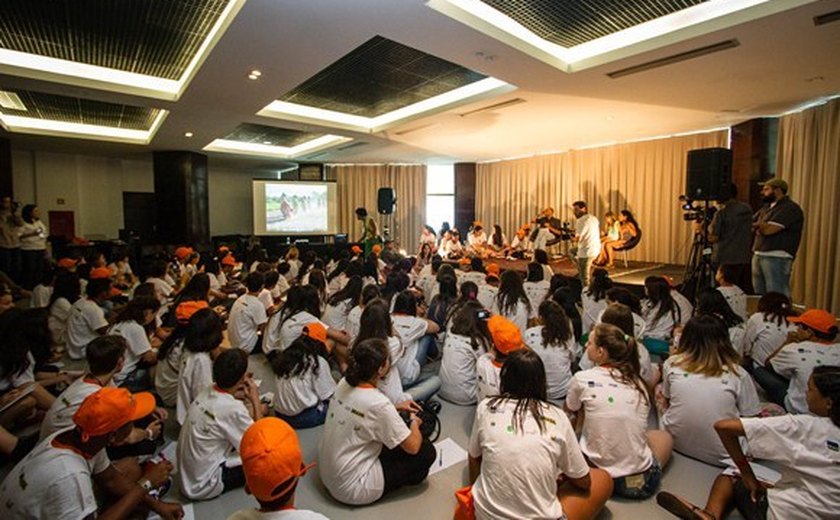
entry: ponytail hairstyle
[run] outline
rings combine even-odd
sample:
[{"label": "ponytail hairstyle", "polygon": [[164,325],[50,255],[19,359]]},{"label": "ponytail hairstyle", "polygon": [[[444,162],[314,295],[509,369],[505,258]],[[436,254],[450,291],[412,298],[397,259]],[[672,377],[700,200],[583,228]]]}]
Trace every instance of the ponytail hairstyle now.
[{"label": "ponytail hairstyle", "polygon": [[362,292],[362,281],[360,276],[354,276],[349,279],[344,288],[337,292],[328,299],[328,304],[335,306],[346,300],[350,300],[352,305],[356,305],[358,302]]},{"label": "ponytail hairstyle", "polygon": [[365,307],[360,317],[359,332],[355,339],[353,348],[365,340],[371,338],[375,338],[387,341],[392,333],[392,322],[387,302],[380,299],[369,302]]},{"label": "ponytail hairstyle", "polygon": [[656,276],[648,276],[644,282],[646,294],[652,308],[658,307],[657,313],[652,320],[653,324],[657,322],[666,315],[670,314],[675,325],[681,321],[681,312],[679,307],[671,295],[671,288],[668,282],[664,277]]},{"label": "ponytail hairstyle", "polygon": [[602,268],[595,268],[592,273],[592,279],[587,289],[586,294],[591,297],[594,301],[598,302],[606,297],[607,293],[613,286],[612,280],[610,279],[608,271]]},{"label": "ponytail hairstyle", "polygon": [[775,292],[768,292],[761,296],[759,301],[757,311],[763,313],[764,320],[781,326],[787,322],[787,317],[798,315],[793,309],[789,297],[781,293]]},{"label": "ponytail hairstyle", "polygon": [[695,311],[695,315],[712,315],[717,317],[725,324],[727,328],[737,326],[743,323],[743,319],[736,313],[732,309],[721,292],[716,289],[706,287],[701,290],[698,296]]},{"label": "ponytail hairstyle", "polygon": [[814,385],[821,395],[823,397],[831,400],[831,407],[829,411],[829,418],[836,427],[840,427],[840,366],[818,366],[813,369],[812,376]]},{"label": "ponytail hairstyle", "polygon": [[544,274],[543,270],[542,265],[536,262],[530,262],[527,266],[527,282],[538,282],[544,280]]},{"label": "ponytail hairstyle", "polygon": [[684,327],[673,360],[675,365],[690,373],[694,373],[710,377],[717,377],[727,371],[737,375],[740,362],[740,357],[732,346],[726,323],[714,314],[704,314],[692,317]]},{"label": "ponytail hairstyle", "polygon": [[364,382],[369,381],[378,373],[379,369],[387,363],[389,358],[389,353],[387,343],[384,339],[376,338],[370,338],[356,343],[349,353],[348,365],[344,377],[348,384],[355,387]]},{"label": "ponytail hairstyle", "polygon": [[488,406],[492,409],[506,400],[515,400],[516,404],[511,420],[511,427],[520,434],[524,432],[524,424],[527,414],[531,414],[541,433],[545,432],[545,425],[543,419],[543,407],[548,407],[546,378],[544,365],[539,355],[529,349],[520,349],[511,353],[505,360],[501,368],[500,381],[500,395],[491,399]]},{"label": "ponytail hairstyle", "polygon": [[557,303],[549,299],[547,299],[539,305],[539,316],[543,324],[542,331],[542,336],[543,342],[546,347],[552,346],[565,347],[569,341],[573,336],[573,331],[569,320],[563,308]]},{"label": "ponytail hairstyle", "polygon": [[317,377],[319,373],[319,356],[326,359],[328,355],[326,345],[322,342],[305,335],[301,335],[286,348],[270,359],[271,366],[276,376],[280,378],[289,378],[301,376],[310,372]]},{"label": "ponytail hairstyle", "polygon": [[452,334],[463,336],[469,338],[473,350],[477,351],[480,347],[483,352],[491,352],[493,349],[493,341],[487,325],[487,320],[479,317],[479,313],[487,312],[478,301],[468,301],[461,306],[456,313],[453,314],[453,324],[450,330]]},{"label": "ponytail hairstyle", "polygon": [[529,314],[531,310],[531,306],[523,287],[521,276],[515,271],[508,270],[501,274],[499,290],[497,296],[497,304],[501,314],[507,315],[515,313],[518,304],[521,300],[525,305]]},{"label": "ponytail hairstyle", "polygon": [[646,404],[650,402],[648,393],[640,374],[641,370],[636,341],[631,335],[626,334],[616,326],[604,323],[600,323],[594,327],[591,334],[594,344],[606,350],[608,355],[611,366],[609,370],[612,376],[622,383],[635,388],[641,395]]}]

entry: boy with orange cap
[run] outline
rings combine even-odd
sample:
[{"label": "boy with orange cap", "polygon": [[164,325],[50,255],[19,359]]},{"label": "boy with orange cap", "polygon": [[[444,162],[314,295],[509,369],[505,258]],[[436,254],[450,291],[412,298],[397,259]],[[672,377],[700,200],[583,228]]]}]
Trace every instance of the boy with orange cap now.
[{"label": "boy with orange cap", "polygon": [[489,396],[498,395],[500,390],[500,377],[502,365],[509,354],[524,347],[524,343],[518,326],[511,321],[501,315],[493,315],[487,321],[487,325],[492,338],[494,347],[492,352],[485,353],[476,361],[476,371],[478,376],[477,391],[477,398],[478,402]]},{"label": "boy with orange cap", "polygon": [[260,509],[243,509],[230,516],[227,520],[327,520],[327,517],[315,512],[295,509],[294,498],[297,485],[300,479],[313,465],[304,465],[300,445],[295,431],[279,418],[264,418],[254,423],[243,435],[240,446],[240,452],[246,480],[246,492],[254,496],[260,505]]},{"label": "boy with orange cap", "polygon": [[[181,505],[161,501],[149,494],[166,483],[172,469],[171,463],[165,462],[147,464],[142,471],[138,465],[130,471],[120,471],[112,465],[105,451],[107,445],[123,442],[130,433],[134,421],[150,415],[155,410],[155,401],[152,394],[146,392],[131,394],[127,389],[103,388],[85,399],[73,418],[76,427],[51,434],[10,472],[0,487],[0,498],[5,518],[48,518],[52,520],[72,520],[97,516],[101,518],[122,519],[138,513],[141,508],[151,509],[165,519],[177,519],[183,517]],[[93,482],[116,500],[100,510],[95,497],[93,487]]]}]

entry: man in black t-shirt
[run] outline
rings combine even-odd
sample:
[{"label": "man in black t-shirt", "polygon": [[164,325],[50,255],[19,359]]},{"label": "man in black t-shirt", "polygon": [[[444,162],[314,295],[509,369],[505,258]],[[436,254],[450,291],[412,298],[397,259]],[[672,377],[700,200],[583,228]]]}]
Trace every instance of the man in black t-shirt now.
[{"label": "man in black t-shirt", "polygon": [[737,200],[737,187],[731,183],[726,194],[727,198],[715,214],[709,226],[708,233],[709,242],[712,243],[712,262],[716,268],[724,265],[729,266],[736,279],[728,280],[734,283],[747,292],[750,282],[750,265],[752,254],[751,248],[753,231],[752,226],[753,212],[751,207],[747,204]]},{"label": "man in black t-shirt", "polygon": [[753,228],[755,235],[753,246],[752,271],[753,289],[758,294],[769,292],[778,292],[790,296],[790,276],[792,264],[800,244],[804,220],[802,208],[787,196],[788,184],[780,179],[772,179],[762,184],[762,196],[765,204],[753,217]]}]

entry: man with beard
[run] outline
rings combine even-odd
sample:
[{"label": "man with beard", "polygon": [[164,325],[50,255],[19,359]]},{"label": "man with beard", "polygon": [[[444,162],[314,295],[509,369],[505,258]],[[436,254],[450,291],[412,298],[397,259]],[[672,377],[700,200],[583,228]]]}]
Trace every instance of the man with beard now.
[{"label": "man with beard", "polygon": [[755,233],[755,239],[753,244],[752,277],[754,291],[758,294],[764,294],[768,292],[778,292],[789,296],[791,267],[800,243],[804,221],[804,215],[801,207],[787,197],[788,185],[784,180],[774,178],[762,184],[762,197],[765,204],[753,217],[753,229]]}]

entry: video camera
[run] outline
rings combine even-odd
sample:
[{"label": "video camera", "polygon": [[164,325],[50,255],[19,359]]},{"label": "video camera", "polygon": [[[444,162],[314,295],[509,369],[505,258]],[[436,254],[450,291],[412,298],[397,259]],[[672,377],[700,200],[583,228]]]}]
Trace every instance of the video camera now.
[{"label": "video camera", "polygon": [[712,206],[696,204],[689,196],[681,195],[679,198],[683,212],[683,220],[687,221],[701,222],[710,223],[718,209]]}]

